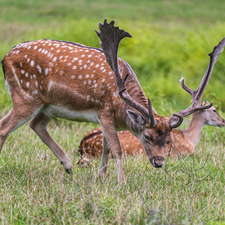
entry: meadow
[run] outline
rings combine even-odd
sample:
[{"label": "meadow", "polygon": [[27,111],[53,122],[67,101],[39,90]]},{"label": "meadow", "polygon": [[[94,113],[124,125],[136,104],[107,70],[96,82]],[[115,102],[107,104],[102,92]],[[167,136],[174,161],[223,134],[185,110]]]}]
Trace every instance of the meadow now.
[{"label": "meadow", "polygon": [[[75,164],[79,157],[77,148],[83,136],[98,125],[85,123],[74,123],[66,121],[61,121],[58,129],[54,123],[49,123],[49,132],[60,146],[66,151],[74,164],[73,179],[68,175],[53,154],[31,130],[27,124],[12,133],[8,138],[2,150],[0,157],[0,224],[213,224],[225,224],[225,181],[224,128],[204,127],[200,141],[197,146],[195,155],[188,158],[182,157],[178,160],[167,158],[165,167],[161,169],[153,169],[145,156],[129,157],[123,159],[124,170],[127,181],[127,185],[118,184],[115,164],[114,160],[109,160],[108,180],[104,181],[97,175],[100,165],[100,159],[93,159],[91,167],[82,169]],[[187,85],[194,89],[199,85],[201,79],[207,68],[209,61],[208,55],[225,35],[225,16],[224,12],[225,4],[223,0],[208,1],[198,0],[181,1],[157,0],[118,0],[112,1],[95,0],[69,0],[65,1],[55,0],[44,1],[24,0],[0,0],[0,20],[1,24],[0,41],[0,60],[14,46],[23,41],[46,38],[78,42],[89,46],[100,47],[99,40],[94,30],[98,28],[98,23],[103,22],[104,18],[113,19],[120,28],[129,32],[134,37],[122,40],[119,51],[119,56],[128,62],[132,66],[147,97],[151,98],[153,106],[160,115],[167,116],[189,106],[191,97],[180,87],[179,79],[183,76]],[[225,94],[224,90],[225,54],[223,51],[216,64],[213,73],[205,92],[203,99],[214,103],[221,115],[225,118]],[[4,117],[12,105],[11,100],[4,85],[4,75],[0,70],[0,118]],[[191,118],[187,118],[180,128],[185,128]]]}]

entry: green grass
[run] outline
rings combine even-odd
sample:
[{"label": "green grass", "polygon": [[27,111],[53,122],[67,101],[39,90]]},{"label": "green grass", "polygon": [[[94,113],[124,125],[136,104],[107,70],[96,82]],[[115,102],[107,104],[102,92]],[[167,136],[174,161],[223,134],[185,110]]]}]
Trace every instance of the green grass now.
[{"label": "green grass", "polygon": [[[88,129],[89,130],[94,126],[85,124],[72,126],[64,122],[60,129],[55,129],[55,124],[50,124],[50,133],[59,144],[63,147],[71,158],[74,166],[73,173],[76,185],[75,186],[69,175],[65,173],[63,168],[53,154],[30,130],[27,125],[12,134],[8,139],[0,157],[0,220],[5,224],[120,224],[186,224],[198,224],[203,221],[221,222],[225,220],[224,213],[225,209],[224,176],[225,162],[222,141],[213,138],[209,131],[203,134],[203,140],[199,143],[195,157],[184,158],[180,161],[167,159],[166,166],[162,169],[153,169],[145,156],[123,158],[124,171],[126,175],[127,182],[125,186],[118,184],[115,164],[114,160],[110,160],[109,165],[108,178],[105,182],[100,179],[98,173],[101,159],[93,159],[91,168],[81,168],[75,165],[79,158],[77,147],[79,141]],[[214,136],[220,136],[221,129],[214,129]],[[205,138],[208,142],[203,142]]]},{"label": "green grass", "polygon": [[[208,127],[203,129],[202,136],[194,157],[185,158],[180,161],[168,159],[164,168],[159,170],[152,168],[146,157],[125,158],[123,162],[127,183],[124,187],[118,183],[114,159],[109,161],[108,179],[104,182],[99,178],[98,173],[100,165],[100,159],[94,159],[91,168],[80,168],[76,166],[76,162],[79,158],[77,148],[82,137],[97,125],[62,122],[60,129],[56,129],[54,124],[50,123],[50,133],[67,153],[73,162],[75,185],[53,154],[26,125],[11,134],[3,147],[0,159],[0,223],[5,224],[201,224],[225,224],[225,194],[224,190],[225,174],[224,142],[225,136],[223,128]],[[44,1],[24,0],[0,0],[0,20],[1,24],[0,41],[0,60],[14,46],[23,41],[47,38],[78,42],[90,46],[100,47],[99,40],[94,31],[105,18],[114,19],[117,25],[131,33],[134,38],[123,40],[120,45],[119,56],[127,61],[136,73],[146,95],[152,99],[153,105],[160,115],[169,116],[173,113],[190,105],[190,96],[183,91],[178,81],[183,75],[187,85],[193,89],[197,87],[207,67],[209,60],[208,55],[224,36],[225,17],[224,10],[225,4],[224,0],[208,1],[198,0],[180,1],[158,0],[149,1],[121,0],[110,1],[72,0],[65,1],[55,0]],[[224,86],[225,80],[224,71],[225,53],[222,53],[217,62],[204,96],[204,100],[213,101],[220,112],[225,118],[225,97]],[[0,109],[1,117],[6,114],[12,105],[11,100],[4,85],[4,77],[1,70],[0,75]],[[184,123],[182,129],[188,124]]]}]

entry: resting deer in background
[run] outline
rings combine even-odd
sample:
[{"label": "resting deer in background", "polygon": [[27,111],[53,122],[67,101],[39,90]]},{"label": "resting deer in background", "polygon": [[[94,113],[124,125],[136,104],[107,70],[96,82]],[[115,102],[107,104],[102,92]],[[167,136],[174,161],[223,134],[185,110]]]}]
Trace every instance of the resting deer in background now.
[{"label": "resting deer in background", "polygon": [[82,122],[91,122],[100,124],[103,132],[103,151],[100,169],[100,175],[106,178],[108,157],[111,148],[116,163],[119,181],[125,181],[122,165],[122,151],[116,130],[128,129],[139,138],[153,167],[163,167],[165,151],[172,140],[172,130],[182,123],[183,117],[193,113],[198,110],[211,107],[212,104],[205,106],[199,106],[203,94],[211,75],[215,63],[225,44],[224,38],[210,55],[210,61],[209,66],[197,90],[192,90],[185,86],[183,77],[181,81],[182,88],[193,96],[193,101],[190,107],[167,118],[158,115],[152,107],[151,102],[144,94],[135,74],[127,62],[117,57],[119,42],[125,37],[131,37],[130,34],[114,26],[114,20],[109,23],[105,19],[104,24],[99,24],[100,33],[96,32],[101,40],[102,49],[94,48],[71,42],[52,40],[40,40],[20,43],[15,47],[4,57],[2,64],[5,77],[5,83],[12,100],[13,106],[9,113],[0,121],[0,149],[10,133],[30,119],[30,126],[42,140],[53,152],[67,171],[71,174],[72,166],[70,158],[52,138],[47,131],[47,126],[50,121],[59,118]]},{"label": "resting deer in background", "polygon": [[[225,120],[217,113],[216,108],[213,106],[208,109],[198,111],[194,113],[191,121],[187,129],[183,130],[175,129],[172,130],[173,138],[173,144],[168,145],[167,154],[171,156],[176,156],[176,151],[187,156],[194,154],[195,150],[195,147],[199,141],[201,132],[205,124],[206,125],[217,126],[221,127],[225,126]],[[102,135],[101,126],[91,131],[86,135],[84,137],[80,143],[78,151],[84,160],[79,160],[77,164],[81,164],[85,159],[89,163],[89,157],[100,157],[102,154]],[[118,136],[122,147],[123,155],[128,156],[134,156],[140,154],[146,154],[141,143],[129,130],[118,131]],[[202,105],[208,105],[208,102],[202,102]],[[172,149],[174,145],[177,149]],[[109,155],[112,156],[112,154]]]}]

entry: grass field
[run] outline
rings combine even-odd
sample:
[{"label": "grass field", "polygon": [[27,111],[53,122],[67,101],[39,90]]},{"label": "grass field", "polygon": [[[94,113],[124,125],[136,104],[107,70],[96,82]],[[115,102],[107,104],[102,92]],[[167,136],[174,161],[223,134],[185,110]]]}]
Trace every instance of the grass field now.
[{"label": "grass field", "polygon": [[[74,167],[73,171],[74,183],[69,175],[65,173],[63,168],[52,153],[29,128],[27,124],[10,135],[2,150],[0,158],[0,224],[213,224],[225,224],[225,179],[224,132],[223,128],[204,127],[195,156],[178,160],[168,158],[165,167],[159,170],[152,168],[146,157],[124,158],[123,163],[127,182],[125,186],[118,184],[115,163],[112,159],[109,163],[108,180],[102,181],[97,174],[100,166],[100,159],[94,159],[91,168],[80,168],[75,165],[79,157],[77,150],[80,141],[85,134],[97,125],[84,123],[80,124],[62,121],[59,129],[51,122],[49,128],[51,134],[67,153],[73,162]],[[126,60],[132,67],[136,73],[146,95],[152,99],[153,106],[160,115],[167,116],[186,107],[190,104],[190,97],[181,88],[178,80],[184,75],[187,85],[193,89],[197,87],[207,67],[209,60],[208,55],[225,35],[225,15],[224,10],[225,4],[223,0],[208,1],[198,0],[180,1],[158,0],[149,1],[121,0],[110,1],[72,0],[65,1],[55,0],[44,1],[24,0],[0,0],[0,20],[1,24],[0,41],[0,60],[14,46],[23,41],[47,38],[78,42],[89,46],[100,47],[99,40],[94,31],[105,18],[114,19],[117,25],[131,33],[133,38],[122,41],[119,52],[119,56]],[[219,113],[225,118],[225,94],[224,89],[225,53],[222,53],[216,64],[208,86],[204,95],[204,100],[213,101],[219,109]],[[4,77],[1,70],[0,75],[0,112],[1,118],[5,115],[12,105],[10,98],[4,85]],[[182,128],[188,125],[184,123]]]}]

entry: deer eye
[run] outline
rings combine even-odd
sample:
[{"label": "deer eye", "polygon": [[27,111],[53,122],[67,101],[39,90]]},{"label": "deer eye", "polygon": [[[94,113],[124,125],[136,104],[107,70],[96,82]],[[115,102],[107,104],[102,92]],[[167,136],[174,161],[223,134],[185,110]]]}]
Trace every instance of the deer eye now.
[{"label": "deer eye", "polygon": [[151,140],[150,136],[144,135],[144,138],[149,141]]}]

